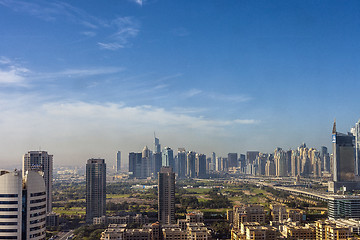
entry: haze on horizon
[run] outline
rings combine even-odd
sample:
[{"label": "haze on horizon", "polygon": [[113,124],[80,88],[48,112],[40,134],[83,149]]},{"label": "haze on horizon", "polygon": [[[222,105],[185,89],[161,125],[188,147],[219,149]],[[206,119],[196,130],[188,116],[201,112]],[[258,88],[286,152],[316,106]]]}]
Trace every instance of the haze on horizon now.
[{"label": "haze on horizon", "polygon": [[216,1],[110,0],[105,4],[100,1],[50,1],[40,0],[24,1],[0,0],[0,65],[0,161],[3,167],[20,165],[22,155],[31,150],[45,150],[54,155],[54,165],[84,165],[89,157],[102,157],[112,165],[118,150],[122,151],[122,161],[127,161],[129,151],[139,152],[146,144],[152,151],[154,130],[163,147],[168,146],[175,150],[179,147],[207,154],[214,152],[219,156],[226,156],[228,152],[244,153],[249,150],[272,152],[277,147],[294,149],[304,142],[311,147],[330,146],[332,125],[336,117],[338,131],[347,132],[360,117],[358,109],[360,30],[360,1],[315,1],[311,0],[279,1]]}]

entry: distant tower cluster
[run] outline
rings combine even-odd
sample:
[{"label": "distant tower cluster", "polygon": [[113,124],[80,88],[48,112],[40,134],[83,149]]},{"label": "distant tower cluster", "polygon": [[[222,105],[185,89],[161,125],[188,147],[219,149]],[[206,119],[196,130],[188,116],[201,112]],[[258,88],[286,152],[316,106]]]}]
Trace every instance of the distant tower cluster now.
[{"label": "distant tower cluster", "polygon": [[106,215],[106,164],[104,159],[88,159],[86,166],[86,222],[91,223],[94,217],[100,217]]}]

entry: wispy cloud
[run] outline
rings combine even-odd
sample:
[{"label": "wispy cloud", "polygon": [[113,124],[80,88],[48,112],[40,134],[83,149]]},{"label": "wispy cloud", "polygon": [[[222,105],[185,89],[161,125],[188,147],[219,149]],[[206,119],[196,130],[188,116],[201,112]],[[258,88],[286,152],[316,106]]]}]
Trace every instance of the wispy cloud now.
[{"label": "wispy cloud", "polygon": [[212,92],[208,92],[198,89],[191,89],[187,91],[184,94],[185,97],[190,98],[199,95],[203,95],[201,96],[216,100],[231,102],[238,102],[236,103],[242,102],[246,102],[252,100],[252,98],[246,95],[236,95],[219,93]]},{"label": "wispy cloud", "polygon": [[86,68],[66,69],[61,71],[55,72],[41,72],[35,73],[31,75],[31,78],[35,80],[38,79],[54,79],[66,77],[73,78],[80,78],[94,76],[102,75],[106,75],[118,73],[125,70],[121,67],[94,67],[92,68]]},{"label": "wispy cloud", "polygon": [[111,50],[117,50],[125,47],[125,46],[115,42],[110,43],[106,43],[98,42],[98,46],[102,49]]},{"label": "wispy cloud", "polygon": [[[79,34],[89,37],[93,37],[98,36],[101,40],[96,43],[101,49],[112,50],[117,50],[122,48],[131,46],[130,41],[138,35],[140,30],[140,23],[133,17],[121,17],[111,20],[104,20],[94,16],[81,9],[75,7],[67,3],[58,1],[54,2],[48,1],[44,1],[32,2],[12,0],[0,0],[0,5],[6,6],[16,12],[23,13],[48,21],[65,20],[82,26],[86,29],[79,31]],[[144,2],[139,0],[135,2],[141,6]]]},{"label": "wispy cloud", "polygon": [[85,31],[80,33],[85,36],[92,37],[96,36],[96,32],[90,31]]},{"label": "wispy cloud", "polygon": [[188,90],[188,91],[184,93],[184,96],[189,98],[192,97],[193,97],[202,93],[204,91],[197,89],[192,89]]},{"label": "wispy cloud", "polygon": [[145,0],[129,0],[132,2],[140,6],[144,6],[142,5],[147,1]]},{"label": "wispy cloud", "polygon": [[130,46],[129,41],[137,36],[139,32],[139,28],[140,24],[139,23],[135,18],[131,17],[119,17],[111,22],[111,27],[112,25],[115,29],[115,33],[114,33],[109,37],[111,41],[107,42],[98,42],[98,44],[102,49],[113,50],[117,50],[121,48],[128,47]]},{"label": "wispy cloud", "polygon": [[30,73],[30,70],[26,68],[20,66],[16,63],[12,61],[12,60],[3,56],[1,57],[0,58],[0,85],[4,85],[27,86],[26,80],[26,76]]}]

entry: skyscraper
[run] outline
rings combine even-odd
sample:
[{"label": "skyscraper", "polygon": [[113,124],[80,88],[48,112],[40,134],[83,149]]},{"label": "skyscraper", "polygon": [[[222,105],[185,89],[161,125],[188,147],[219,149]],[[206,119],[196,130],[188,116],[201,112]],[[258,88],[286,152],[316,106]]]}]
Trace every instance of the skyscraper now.
[{"label": "skyscraper", "polygon": [[119,173],[121,170],[121,151],[118,151],[116,157],[116,171]]},{"label": "skyscraper", "polygon": [[173,154],[173,150],[169,147],[165,147],[163,151],[162,160],[162,166],[168,166],[172,167],[173,170],[175,168],[175,164]]},{"label": "skyscraper", "polygon": [[106,215],[106,165],[104,159],[88,159],[86,166],[86,222],[91,223],[94,217],[100,217]]},{"label": "skyscraper", "polygon": [[329,191],[334,192],[338,191],[341,187],[345,187],[349,189],[358,189],[359,185],[357,181],[355,181],[355,163],[354,158],[355,160],[354,153],[354,136],[350,133],[346,134],[340,133],[336,131],[336,122],[334,122],[333,130],[332,134],[333,156],[334,165],[333,166],[333,181],[329,183]]},{"label": "skyscraper", "polygon": [[178,174],[179,178],[185,178],[186,174],[186,152],[184,148],[178,148],[178,155],[177,153],[178,159]]},{"label": "skyscraper", "polygon": [[196,154],[196,167],[195,165],[196,176],[199,178],[204,178],[206,175],[206,155],[202,154]]},{"label": "skyscraper", "polygon": [[142,177],[141,173],[142,173],[141,169],[142,163],[142,153],[138,153],[130,152],[129,155],[129,172],[132,173],[132,177],[136,178],[140,178]]},{"label": "skyscraper", "polygon": [[192,151],[191,151],[187,153],[187,177],[191,178],[195,178],[196,174],[195,161],[195,157],[196,153]]},{"label": "skyscraper", "polygon": [[351,133],[354,135],[355,145],[355,174],[356,176],[360,176],[360,120],[354,124],[356,125],[351,129]]},{"label": "skyscraper", "polygon": [[43,177],[45,182],[47,203],[45,204],[47,205],[46,209],[49,214],[52,210],[52,191],[53,169],[53,155],[49,155],[46,151],[29,151],[28,153],[23,155],[23,177],[25,176],[26,172],[30,170],[41,171],[43,172]]},{"label": "skyscraper", "polygon": [[228,168],[234,167],[238,167],[238,154],[236,153],[228,153]]},{"label": "skyscraper", "polygon": [[44,178],[36,171],[27,171],[22,179],[22,172],[15,170],[14,172],[0,171],[0,207],[1,211],[0,216],[0,239],[45,239],[46,203],[46,191]]},{"label": "skyscraper", "polygon": [[161,151],[161,146],[159,142],[159,141],[158,137],[157,139],[154,132],[154,153],[160,153]]},{"label": "skyscraper", "polygon": [[212,166],[210,169],[210,170],[215,171],[216,171],[216,156],[215,152],[212,152],[212,156],[211,160]]},{"label": "skyscraper", "polygon": [[170,224],[175,223],[175,174],[171,167],[167,166],[162,168],[158,174],[158,219],[161,224]]}]

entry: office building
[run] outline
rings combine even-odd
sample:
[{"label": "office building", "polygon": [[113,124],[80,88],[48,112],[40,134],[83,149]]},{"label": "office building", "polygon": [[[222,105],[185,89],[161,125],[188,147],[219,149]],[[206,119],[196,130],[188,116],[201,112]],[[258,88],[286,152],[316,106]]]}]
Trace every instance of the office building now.
[{"label": "office building", "polygon": [[170,224],[175,223],[175,174],[171,167],[167,166],[162,168],[158,174],[158,219],[161,224]]},{"label": "office building", "polygon": [[216,156],[215,152],[212,152],[211,159],[211,165],[210,170],[212,171],[216,171]]},{"label": "office building", "polygon": [[206,176],[206,155],[202,154],[196,154],[196,161],[195,159],[196,166],[195,164],[196,177],[201,178],[207,177]]},{"label": "office building", "polygon": [[92,223],[94,217],[100,217],[106,215],[106,165],[104,159],[88,159],[86,166],[86,222]]},{"label": "office building", "polygon": [[196,174],[196,157],[196,153],[192,151],[191,151],[187,153],[187,177],[191,178],[195,178]]},{"label": "office building", "polygon": [[161,152],[157,152],[153,154],[153,163],[154,165],[153,170],[154,168],[153,176],[156,177],[158,176],[158,172],[159,172],[162,166],[162,154]]},{"label": "office building", "polygon": [[130,173],[132,177],[136,178],[140,178],[144,177],[142,175],[143,172],[142,167],[142,153],[138,153],[130,152],[129,155],[129,173]]},{"label": "office building", "polygon": [[351,129],[351,133],[352,133],[354,137],[355,157],[355,174],[356,176],[360,176],[360,120],[354,124],[356,125]]},{"label": "office building", "polygon": [[154,132],[154,153],[161,153],[161,144],[159,143],[159,139],[157,138],[156,137]]},{"label": "office building", "polygon": [[38,173],[40,172],[30,170],[25,173],[23,178],[21,171],[16,170],[12,172],[4,171],[0,171],[0,239],[26,239],[43,240],[46,236],[45,230],[46,216],[46,188],[44,178]]},{"label": "office building", "polygon": [[345,218],[347,218],[360,219],[360,196],[334,195],[336,196],[329,197],[328,202],[328,217],[332,219]]},{"label": "office building", "polygon": [[259,155],[259,151],[247,151],[246,155],[247,161],[247,163],[253,163],[258,155]]},{"label": "office building", "polygon": [[121,151],[118,151],[116,155],[116,172],[118,172],[118,174],[121,170]]},{"label": "office building", "polygon": [[162,166],[169,166],[173,168],[171,169],[175,169],[175,164],[173,154],[173,150],[169,147],[165,147],[163,151],[162,160]]},{"label": "office building", "polygon": [[346,134],[340,133],[336,131],[336,122],[334,122],[332,138],[333,152],[333,181],[329,182],[329,192],[336,192],[339,190],[356,189],[360,189],[359,181],[356,181],[355,174],[355,159],[354,136],[350,133]]},{"label": "office building", "polygon": [[30,170],[41,171],[43,172],[43,177],[45,182],[47,198],[47,207],[46,209],[48,213],[52,212],[52,191],[53,169],[53,155],[49,155],[46,151],[29,151],[27,154],[23,155],[23,178],[25,173]]},{"label": "office building", "polygon": [[178,148],[178,152],[177,156],[178,162],[178,177],[181,178],[185,178],[186,174],[186,153],[185,148]]},{"label": "office building", "polygon": [[238,154],[236,153],[228,153],[228,168],[229,168],[236,167],[234,168],[238,167]]}]

